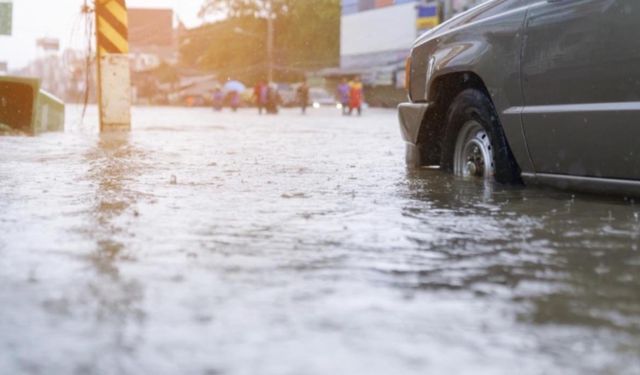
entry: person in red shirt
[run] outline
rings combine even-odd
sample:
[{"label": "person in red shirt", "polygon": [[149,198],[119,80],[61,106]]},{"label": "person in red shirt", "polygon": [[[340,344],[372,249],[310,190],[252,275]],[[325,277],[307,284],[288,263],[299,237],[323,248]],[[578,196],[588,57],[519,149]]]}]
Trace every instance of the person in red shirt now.
[{"label": "person in red shirt", "polygon": [[350,82],[349,87],[349,115],[351,115],[354,109],[357,110],[359,117],[362,113],[363,93],[363,86],[361,81],[359,77],[357,77],[352,81]]}]

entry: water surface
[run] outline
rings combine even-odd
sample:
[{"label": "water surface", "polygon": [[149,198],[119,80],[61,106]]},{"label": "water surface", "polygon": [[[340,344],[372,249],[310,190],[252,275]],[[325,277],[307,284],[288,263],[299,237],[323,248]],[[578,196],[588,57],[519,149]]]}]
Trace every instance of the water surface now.
[{"label": "water surface", "polygon": [[0,370],[3,374],[420,374],[429,373],[510,374],[640,374],[640,206],[631,200],[575,195],[563,192],[503,187],[455,178],[434,170],[406,171],[403,162],[404,152],[394,111],[370,110],[361,118],[346,118],[326,109],[304,117],[293,111],[263,118],[251,111],[218,114],[206,109],[136,108],[134,130],[128,134],[97,135],[95,108],[81,124],[79,107],[69,107],[67,132],[36,137],[0,137]]}]

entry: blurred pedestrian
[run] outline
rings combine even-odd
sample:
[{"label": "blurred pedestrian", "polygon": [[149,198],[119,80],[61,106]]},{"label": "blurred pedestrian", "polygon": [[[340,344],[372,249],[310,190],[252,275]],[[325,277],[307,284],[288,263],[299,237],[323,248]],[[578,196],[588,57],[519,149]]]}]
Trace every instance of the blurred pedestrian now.
[{"label": "blurred pedestrian", "polygon": [[266,112],[270,114],[278,114],[278,106],[281,100],[277,87],[274,83],[270,83],[272,84],[267,85],[267,93]]},{"label": "blurred pedestrian", "polygon": [[306,110],[309,104],[309,87],[307,84],[306,80],[304,80],[297,89],[297,95],[300,106],[301,106],[302,114],[306,114]]},{"label": "blurred pedestrian", "polygon": [[359,77],[357,77],[352,81],[350,82],[349,87],[349,114],[350,116],[355,108],[359,116],[362,114],[363,92],[363,86],[361,81]]},{"label": "blurred pedestrian", "polygon": [[341,82],[337,88],[337,97],[338,101],[341,105],[342,109],[342,114],[345,115],[348,113],[349,107],[349,97],[350,87],[347,79],[343,78]]},{"label": "blurred pedestrian", "polygon": [[230,92],[230,105],[233,112],[236,112],[240,105],[240,96],[238,92],[234,90]]},{"label": "blurred pedestrian", "polygon": [[268,98],[268,88],[264,81],[260,80],[254,87],[254,92],[253,96],[260,115],[261,115],[266,106]]},{"label": "blurred pedestrian", "polygon": [[[268,85],[264,82],[263,83],[260,92],[260,99],[261,106],[265,111],[266,113],[266,107],[268,106],[269,98],[269,92],[270,90]],[[260,113],[262,113],[261,110]]]},{"label": "blurred pedestrian", "polygon": [[194,97],[192,96],[187,96],[185,100],[186,102],[186,106],[189,107],[194,107],[196,102]]},{"label": "blurred pedestrian", "polygon": [[213,98],[213,107],[215,111],[221,111],[223,106],[224,98],[223,92],[219,86],[215,86],[217,87],[214,89]]}]

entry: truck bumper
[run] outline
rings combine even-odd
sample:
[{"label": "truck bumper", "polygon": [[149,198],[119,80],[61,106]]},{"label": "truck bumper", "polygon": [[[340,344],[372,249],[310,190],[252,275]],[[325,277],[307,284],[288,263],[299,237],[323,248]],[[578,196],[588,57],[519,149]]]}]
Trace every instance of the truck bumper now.
[{"label": "truck bumper", "polygon": [[398,107],[399,118],[401,134],[405,142],[415,145],[417,144],[419,132],[426,112],[431,104],[428,103],[401,103]]},{"label": "truck bumper", "polygon": [[406,162],[407,166],[412,168],[419,167],[425,164],[424,155],[421,145],[418,144],[419,133],[423,122],[424,117],[430,105],[429,103],[403,103],[398,106],[398,112],[401,134],[403,139],[406,143]]}]

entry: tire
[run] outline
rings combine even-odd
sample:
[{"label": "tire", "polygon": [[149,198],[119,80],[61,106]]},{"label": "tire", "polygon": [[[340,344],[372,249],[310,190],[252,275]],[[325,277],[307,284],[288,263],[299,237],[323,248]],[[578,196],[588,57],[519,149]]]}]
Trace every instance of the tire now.
[{"label": "tire", "polygon": [[488,179],[494,179],[497,183],[508,184],[521,184],[521,172],[509,147],[501,124],[492,102],[487,95],[477,89],[467,89],[458,94],[449,107],[446,117],[446,126],[442,141],[441,168],[460,176],[473,176]]}]

